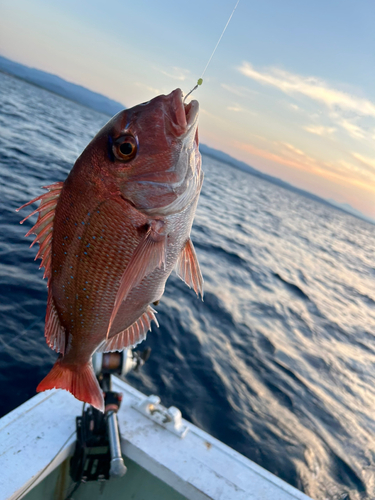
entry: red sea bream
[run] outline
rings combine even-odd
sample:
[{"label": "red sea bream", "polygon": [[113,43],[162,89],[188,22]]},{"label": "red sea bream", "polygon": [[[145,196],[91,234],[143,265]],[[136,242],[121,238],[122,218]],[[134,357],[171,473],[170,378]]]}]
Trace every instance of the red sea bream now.
[{"label": "red sea bream", "polygon": [[48,297],[45,328],[45,335],[48,345],[61,354],[50,372],[39,385],[37,391],[60,388],[70,391],[75,397],[103,411],[104,406],[102,393],[92,369],[91,357],[97,349],[103,352],[119,350],[133,346],[144,340],[152,322],[156,320],[151,304],[160,299],[164,291],[166,281],[174,268],[182,279],[198,293],[203,294],[203,280],[190,235],[192,224],[203,180],[197,130],[199,105],[196,100],[184,106],[181,90],[177,89],[167,96],[161,95],[148,102],[120,112],[103,127],[77,160],[66,180],[46,187],[48,192],[26,204],[22,208],[40,199],[40,205],[33,213],[39,213],[38,221],[26,235],[34,233],[40,246],[37,256],[41,258],[48,281]]}]

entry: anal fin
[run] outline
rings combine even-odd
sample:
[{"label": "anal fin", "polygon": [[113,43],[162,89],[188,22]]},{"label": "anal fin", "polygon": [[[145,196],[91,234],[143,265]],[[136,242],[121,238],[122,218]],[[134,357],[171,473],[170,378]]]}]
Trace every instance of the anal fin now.
[{"label": "anal fin", "polygon": [[97,352],[106,352],[121,351],[128,347],[134,347],[145,339],[148,331],[151,330],[151,322],[154,321],[158,327],[159,325],[155,316],[155,312],[149,305],[144,314],[135,322],[125,330],[113,336],[103,343],[101,345],[97,350]]},{"label": "anal fin", "polygon": [[189,287],[193,288],[197,295],[201,295],[202,300],[203,298],[203,278],[193,244],[190,238],[189,238],[179,256],[175,269],[177,274]]}]

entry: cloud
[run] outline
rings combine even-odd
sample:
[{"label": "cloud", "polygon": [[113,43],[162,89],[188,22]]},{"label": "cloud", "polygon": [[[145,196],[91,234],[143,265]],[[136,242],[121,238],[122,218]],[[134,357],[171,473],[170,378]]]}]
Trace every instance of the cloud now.
[{"label": "cloud", "polygon": [[351,152],[352,156],[360,162],[361,166],[367,170],[368,170],[373,173],[375,173],[375,158],[368,158],[358,153],[354,152]]},{"label": "cloud", "polygon": [[320,136],[328,136],[333,134],[336,130],[336,128],[332,127],[328,127],[316,125],[310,125],[308,126],[302,127],[307,131],[313,134]]},{"label": "cloud", "polygon": [[274,152],[256,147],[248,143],[242,143],[238,141],[235,141],[235,146],[250,153],[275,162],[295,168],[299,170],[312,171],[318,171],[320,170],[319,166],[315,160],[307,155],[302,151],[287,143],[280,143],[276,142],[273,147],[278,151]]},{"label": "cloud", "polygon": [[240,97],[248,97],[249,94],[259,94],[259,92],[257,92],[251,89],[245,88],[247,87],[242,87],[234,85],[230,85],[226,84],[222,83],[224,84],[221,84],[221,87],[231,93]]},{"label": "cloud", "polygon": [[366,132],[352,120],[352,121],[349,120],[345,118],[336,115],[331,117],[335,121],[337,125],[341,126],[350,136],[356,139],[362,139],[366,138]]},{"label": "cloud", "polygon": [[222,122],[226,124],[227,124],[227,120],[219,115],[214,114],[208,111],[207,109],[200,107],[200,114],[206,115],[207,116],[212,119],[217,123],[218,122]]},{"label": "cloud", "polygon": [[290,106],[290,107],[296,111],[299,111],[300,109],[300,107],[295,104],[291,103]]},{"label": "cloud", "polygon": [[158,89],[147,85],[139,82],[138,82],[134,84],[136,85],[136,86],[144,88],[153,94],[158,95],[162,93],[162,91]]},{"label": "cloud", "polygon": [[155,69],[166,76],[173,79],[181,81],[185,81],[188,76],[189,76],[190,72],[189,70],[181,68],[174,66],[168,71],[166,71],[160,68],[154,67],[154,69]]},{"label": "cloud", "polygon": [[301,94],[325,105],[331,109],[338,109],[349,112],[354,112],[358,115],[375,117],[375,103],[367,99],[353,95],[331,87],[321,79],[314,77],[306,77],[288,72],[277,68],[271,68],[267,71],[262,72],[255,70],[253,66],[248,62],[244,62],[238,69],[242,74],[265,85],[273,86],[277,88],[288,95],[297,94]]},{"label": "cloud", "polygon": [[[273,143],[273,151],[257,148],[251,144],[235,141],[234,146],[255,155],[277,163],[291,167],[297,170],[312,173],[322,178],[331,180],[345,186],[355,186],[375,194],[375,172],[367,172],[362,168],[350,162],[344,160],[340,160],[335,162],[325,162],[309,156],[305,153],[291,144],[287,143],[277,142]],[[361,157],[367,162],[369,159]]]},{"label": "cloud", "polygon": [[371,191],[375,192],[375,171],[368,169],[364,169],[362,165],[360,167],[350,162],[342,160],[336,164],[338,171],[341,167],[342,176],[348,176],[353,183],[353,184],[357,183],[357,186],[360,182],[362,187],[365,187]]},{"label": "cloud", "polygon": [[[365,98],[335,88],[320,78],[302,76],[277,68],[270,68],[266,70],[256,70],[249,62],[244,62],[238,69],[242,74],[264,85],[274,87],[291,96],[301,96],[309,99],[329,110],[324,116],[330,119],[332,125],[315,124],[303,127],[309,132],[321,136],[332,135],[339,128],[354,139],[372,143],[374,139],[373,132],[369,131],[368,123],[375,119],[375,102]],[[294,104],[289,104],[297,111],[298,107]],[[321,116],[321,110],[316,117],[317,121]],[[310,120],[315,118],[310,114]]]},{"label": "cloud", "polygon": [[246,108],[240,106],[239,104],[235,103],[231,106],[229,106],[228,105],[227,110],[239,113],[246,113],[246,115],[257,116],[258,116],[258,113],[255,112]]},{"label": "cloud", "polygon": [[288,143],[279,143],[282,145],[289,151],[290,151],[295,154],[296,154],[300,157],[303,157],[308,158],[306,154],[301,150]]},{"label": "cloud", "polygon": [[235,106],[229,106],[228,105],[227,110],[237,112],[243,112],[244,110],[244,109],[237,105],[233,105]]}]

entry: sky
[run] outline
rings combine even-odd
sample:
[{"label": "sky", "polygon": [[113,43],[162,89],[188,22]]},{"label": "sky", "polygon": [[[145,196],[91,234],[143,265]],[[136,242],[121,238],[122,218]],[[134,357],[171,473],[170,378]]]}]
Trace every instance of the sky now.
[{"label": "sky", "polygon": [[[375,0],[316,0],[312,1],[290,0],[241,0],[205,74],[203,85],[192,94],[200,103],[200,141],[243,161],[258,169],[325,198],[348,204],[375,219]],[[0,0],[0,54],[13,60],[54,74],[121,102],[128,108],[162,93],[168,93],[179,86],[187,94],[201,75],[237,0],[193,0],[182,2],[175,0],[102,1],[98,0]]]}]

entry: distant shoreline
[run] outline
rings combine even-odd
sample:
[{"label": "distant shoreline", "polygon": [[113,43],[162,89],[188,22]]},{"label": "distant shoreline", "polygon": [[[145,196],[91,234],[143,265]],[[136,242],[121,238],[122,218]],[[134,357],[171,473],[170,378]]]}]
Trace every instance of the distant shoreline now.
[{"label": "distant shoreline", "polygon": [[14,62],[0,55],[0,71],[10,76],[16,77],[24,81],[73,101],[107,115],[111,116],[126,108],[126,106],[103,95],[76,84],[69,82],[58,76]]},{"label": "distant shoreline", "polygon": [[313,200],[341,211],[356,218],[371,224],[375,225],[375,221],[361,213],[352,212],[333,200],[327,200],[305,190],[296,187],[276,177],[269,175],[257,170],[243,162],[236,159],[227,154],[209,147],[203,144],[200,144],[201,153],[214,159],[225,163],[233,167],[256,177],[260,178],[273,184]]},{"label": "distant shoreline", "polygon": [[40,84],[35,83],[30,81],[27,79],[13,74],[3,70],[0,67],[0,73],[4,74],[12,78],[19,80],[43,90],[59,97],[63,99],[69,100],[69,101],[84,107],[90,110],[104,115],[107,117],[111,117],[114,116],[97,110],[88,105],[83,104],[80,102],[71,98],[63,96],[59,93],[55,91],[51,90],[48,89]]}]

